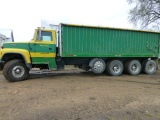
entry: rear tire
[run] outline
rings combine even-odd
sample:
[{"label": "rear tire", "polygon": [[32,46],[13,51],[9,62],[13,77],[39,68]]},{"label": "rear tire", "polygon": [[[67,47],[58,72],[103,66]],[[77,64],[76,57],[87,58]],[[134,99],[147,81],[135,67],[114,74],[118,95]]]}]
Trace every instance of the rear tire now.
[{"label": "rear tire", "polygon": [[105,60],[99,59],[95,59],[92,64],[91,66],[91,70],[94,72],[92,73],[99,74],[103,73],[106,67],[106,65],[104,61]]},{"label": "rear tire", "polygon": [[146,74],[150,74],[150,75],[155,73],[157,66],[155,61],[151,60],[148,60],[144,62],[143,66],[143,70]]},{"label": "rear tire", "polygon": [[141,72],[142,66],[141,68],[141,63],[137,60],[131,60],[127,62],[125,66],[125,72],[131,75],[137,75]]},{"label": "rear tire", "polygon": [[21,62],[23,61],[17,60],[12,60],[8,62],[4,65],[3,72],[4,77],[10,82],[15,82],[24,80],[28,77],[29,73],[29,70],[24,63]]},{"label": "rear tire", "polygon": [[124,66],[123,68],[123,66],[122,62],[118,60],[115,60],[108,62],[106,66],[106,73],[112,76],[118,76],[122,74]]}]

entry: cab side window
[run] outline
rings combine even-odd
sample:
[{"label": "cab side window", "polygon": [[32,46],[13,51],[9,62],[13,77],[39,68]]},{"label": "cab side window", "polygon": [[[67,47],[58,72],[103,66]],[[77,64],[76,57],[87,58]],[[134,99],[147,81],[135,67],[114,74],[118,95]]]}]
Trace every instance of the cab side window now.
[{"label": "cab side window", "polygon": [[37,40],[48,41],[52,41],[52,32],[42,31],[41,32],[41,37],[39,39],[39,33],[38,31]]}]

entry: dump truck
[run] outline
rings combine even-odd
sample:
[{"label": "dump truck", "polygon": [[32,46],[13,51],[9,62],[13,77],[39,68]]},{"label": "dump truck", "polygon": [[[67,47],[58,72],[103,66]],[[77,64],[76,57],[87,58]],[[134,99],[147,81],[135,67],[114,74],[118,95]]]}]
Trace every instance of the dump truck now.
[{"label": "dump truck", "polygon": [[33,68],[38,68],[41,70],[45,69],[54,70],[60,70],[64,69],[66,65],[72,65],[86,71],[91,71],[96,74],[100,74],[105,73],[111,76],[119,76],[125,73],[132,75],[137,75],[142,72],[148,74],[154,74],[158,68],[158,58],[160,51],[160,33],[158,32],[137,30],[131,29],[112,28],[108,27],[92,26],[83,25],[65,24],[62,23],[57,26],[57,30],[50,29],[40,28],[35,29],[34,37],[32,41],[26,42],[16,42],[4,43],[0,52],[0,66],[4,76],[8,81],[13,82],[21,81],[26,79],[29,75],[29,71]]}]

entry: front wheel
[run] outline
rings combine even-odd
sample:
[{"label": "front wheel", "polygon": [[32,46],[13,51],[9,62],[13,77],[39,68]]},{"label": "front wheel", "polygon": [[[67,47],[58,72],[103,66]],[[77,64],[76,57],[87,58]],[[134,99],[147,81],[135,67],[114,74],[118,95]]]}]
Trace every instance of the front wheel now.
[{"label": "front wheel", "polygon": [[8,62],[7,62],[4,67],[3,70],[3,74],[6,79],[11,82],[15,82],[24,80],[28,77],[29,73],[29,70],[24,63],[21,62],[23,61],[17,60],[12,60]]}]

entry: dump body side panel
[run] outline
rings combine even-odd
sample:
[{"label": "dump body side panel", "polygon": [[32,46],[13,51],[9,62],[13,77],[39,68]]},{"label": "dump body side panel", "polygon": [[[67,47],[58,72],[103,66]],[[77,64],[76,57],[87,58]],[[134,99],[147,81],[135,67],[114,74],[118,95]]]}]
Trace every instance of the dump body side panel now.
[{"label": "dump body side panel", "polygon": [[62,57],[158,57],[159,53],[159,43],[160,35],[159,33],[140,31],[122,29],[118,29],[114,28],[115,29],[109,28],[93,27],[69,25],[62,24],[61,29],[62,50],[61,58]]}]

